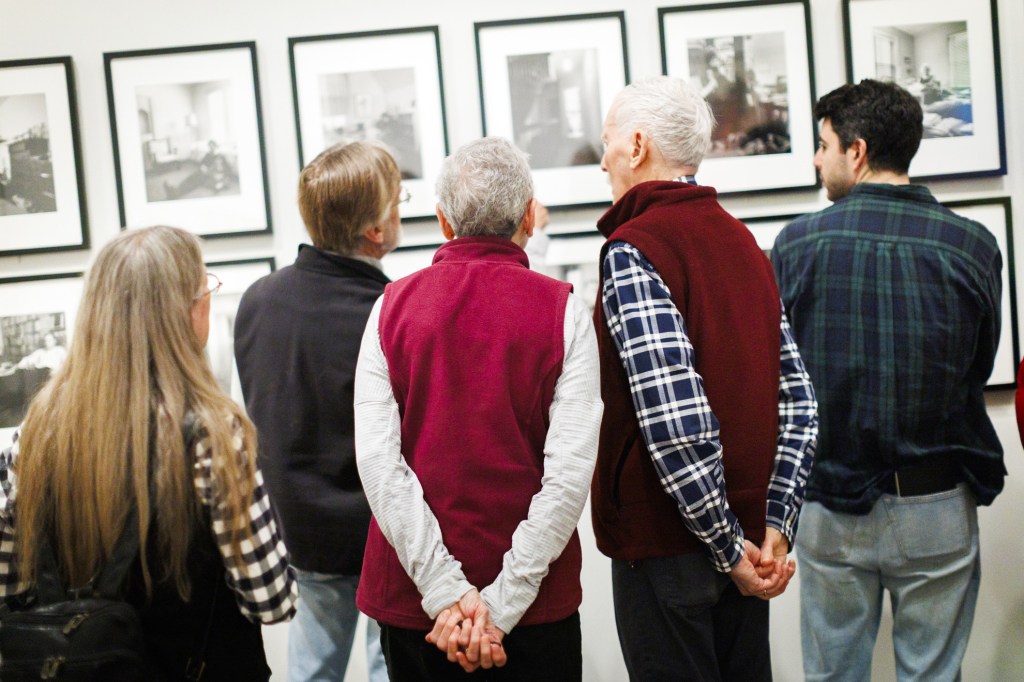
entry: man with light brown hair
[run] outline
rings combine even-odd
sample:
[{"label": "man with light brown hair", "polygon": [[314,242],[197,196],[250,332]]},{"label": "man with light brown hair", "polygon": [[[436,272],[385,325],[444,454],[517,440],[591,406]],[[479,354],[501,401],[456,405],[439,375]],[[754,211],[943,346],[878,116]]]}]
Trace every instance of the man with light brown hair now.
[{"label": "man with light brown hair", "polygon": [[[313,245],[301,244],[296,262],[254,283],[242,298],[235,325],[235,353],[247,409],[259,431],[261,464],[301,588],[297,614],[289,629],[289,681],[344,678],[358,615],[355,599],[371,513],[356,470],[353,434],[353,380],[361,336],[372,306],[388,282],[379,260],[397,246],[400,229],[398,206],[404,200],[398,166],[384,147],[367,141],[331,146],[312,161],[300,173],[298,205]],[[370,677],[374,682],[387,679],[375,621],[370,621],[367,637]]]}]

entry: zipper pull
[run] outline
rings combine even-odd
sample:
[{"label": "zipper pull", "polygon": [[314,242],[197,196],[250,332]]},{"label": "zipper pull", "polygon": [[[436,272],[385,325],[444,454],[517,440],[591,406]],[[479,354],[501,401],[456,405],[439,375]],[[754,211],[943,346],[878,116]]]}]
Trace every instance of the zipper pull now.
[{"label": "zipper pull", "polygon": [[40,675],[41,679],[47,680],[56,679],[60,668],[66,660],[64,656],[59,656],[55,657],[49,657],[44,660]]},{"label": "zipper pull", "polygon": [[63,635],[69,635],[83,623],[87,619],[89,614],[85,613],[81,613],[72,617],[68,622],[63,629]]}]

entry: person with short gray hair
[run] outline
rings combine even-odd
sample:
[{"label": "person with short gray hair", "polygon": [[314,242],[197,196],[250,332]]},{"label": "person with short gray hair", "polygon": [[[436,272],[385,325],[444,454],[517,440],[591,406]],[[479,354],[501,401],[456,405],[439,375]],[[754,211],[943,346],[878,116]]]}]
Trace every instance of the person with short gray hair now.
[{"label": "person with short gray hair", "polygon": [[439,208],[458,237],[481,236],[495,236],[511,240],[533,198],[533,184],[527,156],[506,139],[498,137],[487,137],[459,149],[445,160],[436,184]]},{"label": "person with short gray hair", "polygon": [[663,76],[629,86],[615,98],[604,125],[602,169],[609,175],[614,204],[597,224],[607,240],[601,251],[601,292],[594,312],[601,358],[602,399],[605,405],[591,505],[598,548],[611,559],[616,622],[627,668],[632,680],[771,680],[767,600],[784,592],[796,566],[787,559],[816,442],[816,406],[809,378],[791,336],[770,265],[748,229],[720,206],[714,188],[698,186],[695,175],[709,145],[714,118],[700,93],[686,81]]},{"label": "person with short gray hair", "polygon": [[363,612],[381,623],[381,641],[392,680],[462,680],[466,671],[504,666],[500,680],[570,682],[582,678],[581,630],[579,621],[581,550],[576,528],[593,470],[601,412],[596,339],[586,305],[571,293],[571,286],[532,271],[523,248],[534,229],[534,201],[527,157],[504,139],[487,138],[466,144],[445,161],[438,183],[438,217],[446,240],[429,267],[389,285],[373,308],[364,334],[355,380],[356,443],[359,471],[375,519],[369,533],[357,603]]}]

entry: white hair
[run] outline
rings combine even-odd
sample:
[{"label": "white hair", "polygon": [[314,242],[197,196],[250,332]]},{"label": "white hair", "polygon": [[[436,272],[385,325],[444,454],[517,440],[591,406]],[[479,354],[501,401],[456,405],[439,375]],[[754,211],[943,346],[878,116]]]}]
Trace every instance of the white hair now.
[{"label": "white hair", "polygon": [[615,116],[615,124],[621,134],[630,134],[637,129],[645,132],[668,162],[674,165],[699,166],[711,145],[711,135],[715,122],[711,107],[696,88],[683,79],[666,76],[660,76],[636,82],[628,86],[617,95],[612,105]]},{"label": "white hair", "polygon": [[462,146],[444,161],[436,185],[440,208],[458,237],[475,236],[495,236],[511,238],[518,228],[533,196],[533,185],[527,155],[506,139],[498,137],[485,137]]}]

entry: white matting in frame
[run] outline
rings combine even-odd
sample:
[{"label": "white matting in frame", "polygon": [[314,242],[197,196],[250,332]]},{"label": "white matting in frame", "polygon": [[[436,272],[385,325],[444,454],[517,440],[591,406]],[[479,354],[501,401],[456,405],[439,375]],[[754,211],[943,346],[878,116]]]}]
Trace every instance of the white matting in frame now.
[{"label": "white matting in frame", "polygon": [[610,185],[600,167],[602,126],[612,101],[628,80],[623,12],[477,23],[475,27],[484,134],[508,138],[530,155],[537,200],[549,206],[603,203],[611,201]]},{"label": "white matting in frame", "polygon": [[1017,365],[1019,358],[1019,345],[1013,247],[1010,198],[997,198],[948,202],[943,202],[946,207],[958,214],[980,223],[992,233],[996,240],[1002,256],[1002,271],[1001,332],[992,372],[986,388],[1013,388],[1016,384]]},{"label": "white matting in frame", "polygon": [[108,95],[114,143],[122,226],[131,228],[159,224],[176,225],[207,237],[270,232],[270,223],[254,43],[229,44],[105,54]]},{"label": "white matting in frame", "polygon": [[[817,187],[817,175],[813,166],[816,142],[813,116],[814,92],[808,6],[805,0],[679,7],[660,9],[663,73],[688,80],[704,92],[718,119],[713,147],[700,166],[698,182],[715,187],[721,194]],[[749,114],[737,121],[730,99],[739,101]],[[724,131],[724,126],[736,125],[735,132]],[[721,103],[714,95],[721,90]]]},{"label": "white matting in frame", "polygon": [[992,31],[997,23],[995,4],[980,0],[845,0],[844,7],[847,48],[848,79],[855,83],[867,78],[896,82],[919,98],[924,112],[924,139],[910,167],[910,176],[916,179],[954,178],[1006,174],[1006,165],[997,35]]},{"label": "white matting in frame", "polygon": [[207,271],[218,277],[222,284],[221,289],[211,298],[210,331],[206,348],[206,354],[215,377],[222,389],[244,408],[244,400],[235,360],[234,347],[234,325],[242,295],[257,280],[272,273],[275,268],[275,259],[264,258],[206,263]]},{"label": "white matting in frame", "polygon": [[434,187],[440,167],[448,151],[438,31],[437,26],[290,39],[293,86],[300,150],[300,162],[304,165],[329,146],[338,142],[362,139],[377,139],[390,146],[402,173],[402,183],[411,195],[410,202],[400,205],[401,218],[433,216],[436,203]]},{"label": "white matting in frame", "polygon": [[71,341],[78,307],[83,291],[84,280],[80,273],[70,273],[5,279],[0,280],[0,327],[4,341],[0,354],[0,449],[8,447],[15,430],[23,420],[26,408],[35,394],[64,360]]},{"label": "white matting in frame", "polygon": [[72,65],[70,57],[0,62],[0,256],[87,248],[89,244]]}]

